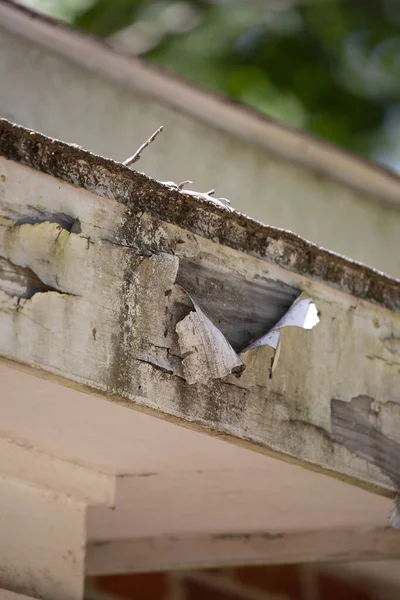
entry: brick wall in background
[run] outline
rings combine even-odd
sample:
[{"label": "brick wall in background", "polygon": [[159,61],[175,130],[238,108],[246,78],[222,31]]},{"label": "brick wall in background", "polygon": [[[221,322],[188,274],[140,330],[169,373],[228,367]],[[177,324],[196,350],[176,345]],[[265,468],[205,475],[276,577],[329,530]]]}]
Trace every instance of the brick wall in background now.
[{"label": "brick wall in background", "polygon": [[87,600],[392,600],[400,598],[399,590],[391,590],[384,588],[382,583],[349,576],[348,569],[343,576],[338,575],[338,568],[332,573],[322,567],[308,567],[293,565],[283,566],[245,567],[217,570],[104,576],[90,578],[87,583]]}]

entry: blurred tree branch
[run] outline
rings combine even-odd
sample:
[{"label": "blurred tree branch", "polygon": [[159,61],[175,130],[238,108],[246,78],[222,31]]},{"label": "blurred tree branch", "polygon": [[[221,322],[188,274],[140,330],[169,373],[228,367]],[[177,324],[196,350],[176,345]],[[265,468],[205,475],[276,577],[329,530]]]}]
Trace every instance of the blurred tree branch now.
[{"label": "blurred tree branch", "polygon": [[110,0],[53,0],[49,9],[49,0],[24,0],[50,12],[58,11],[75,26],[105,39],[112,45],[129,54],[143,56],[200,85],[224,94],[288,124],[306,129],[316,135],[366,156],[382,158],[396,167],[396,154],[400,164],[400,136],[393,136],[393,130],[400,131],[400,56],[400,2],[396,0]]}]

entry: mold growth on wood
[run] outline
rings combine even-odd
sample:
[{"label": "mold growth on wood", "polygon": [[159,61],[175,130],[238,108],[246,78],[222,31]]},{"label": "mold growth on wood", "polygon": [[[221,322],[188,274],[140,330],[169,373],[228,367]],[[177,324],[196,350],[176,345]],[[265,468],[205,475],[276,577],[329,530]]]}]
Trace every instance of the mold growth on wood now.
[{"label": "mold growth on wood", "polygon": [[79,148],[46,137],[42,135],[11,124],[4,120],[0,120],[0,154],[10,160],[24,164],[107,198],[120,202],[131,208],[134,213],[145,213],[231,247],[267,260],[289,270],[326,283],[358,297],[394,310],[400,310],[400,295],[398,282],[372,269],[320,248],[289,232],[266,226],[239,213],[186,194],[182,191],[172,189],[114,161],[93,155]]},{"label": "mold growth on wood", "polygon": [[[168,298],[165,294],[165,290],[171,290],[175,280],[178,262],[176,257],[166,254],[155,255],[148,257],[139,256],[132,252],[127,252],[124,256],[124,262],[117,292],[118,296],[118,306],[116,318],[116,326],[112,334],[112,357],[107,377],[107,385],[111,385],[114,393],[124,394],[131,385],[130,374],[135,371],[135,361],[147,362],[160,369],[168,372],[175,371],[169,362],[168,353],[170,342],[164,334],[167,329],[169,317],[167,313]],[[138,378],[138,392],[142,391]]]}]

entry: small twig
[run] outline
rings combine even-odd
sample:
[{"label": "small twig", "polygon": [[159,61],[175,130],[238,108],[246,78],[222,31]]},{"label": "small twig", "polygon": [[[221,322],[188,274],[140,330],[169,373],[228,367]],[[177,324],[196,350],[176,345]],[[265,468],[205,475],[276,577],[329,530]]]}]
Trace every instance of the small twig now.
[{"label": "small twig", "polygon": [[183,189],[186,185],[194,183],[190,180],[186,180],[178,184],[178,188],[179,190],[183,190]]},{"label": "small twig", "polygon": [[185,190],[184,187],[188,184],[194,183],[190,180],[186,180],[178,184],[172,181],[165,181],[160,183],[167,186],[171,189],[182,191],[191,196],[208,200],[213,202],[217,204],[226,204],[230,205],[230,200],[223,198],[215,198],[211,197],[215,194],[215,189],[212,189],[204,193],[198,192],[191,190]]},{"label": "small twig", "polygon": [[139,160],[144,149],[151,144],[158,135],[160,133],[163,131],[163,126],[160,126],[149,138],[148,140],[144,142],[134,154],[123,162],[124,166],[129,166],[135,163]]}]

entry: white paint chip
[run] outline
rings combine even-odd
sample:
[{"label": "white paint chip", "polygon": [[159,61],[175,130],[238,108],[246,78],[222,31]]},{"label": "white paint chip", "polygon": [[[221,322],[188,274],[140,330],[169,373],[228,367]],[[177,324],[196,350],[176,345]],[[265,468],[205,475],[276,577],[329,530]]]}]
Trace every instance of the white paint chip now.
[{"label": "white paint chip", "polygon": [[293,326],[308,330],[312,329],[319,323],[318,311],[311,298],[303,298],[301,297],[295,301],[287,312],[269,332],[257,340],[248,345],[242,352],[246,352],[265,345],[271,346],[276,351],[280,338],[280,330],[285,327]]}]

